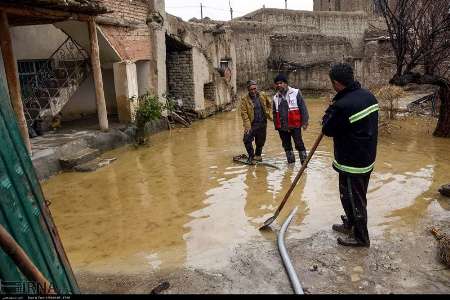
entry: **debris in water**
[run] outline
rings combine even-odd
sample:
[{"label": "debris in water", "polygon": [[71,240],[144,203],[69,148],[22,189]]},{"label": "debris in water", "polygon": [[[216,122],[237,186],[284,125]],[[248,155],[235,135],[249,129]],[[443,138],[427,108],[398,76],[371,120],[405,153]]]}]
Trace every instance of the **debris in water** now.
[{"label": "debris in water", "polygon": [[151,294],[160,294],[161,292],[170,288],[170,283],[167,281],[165,281],[161,283],[156,287],[152,289]]},{"label": "debris in water", "polygon": [[439,190],[439,191],[443,196],[450,197],[450,184],[446,184],[448,185],[443,185]]},{"label": "debris in water", "polygon": [[443,231],[436,227],[432,227],[430,230],[431,232],[439,242],[439,256],[441,260],[441,262],[447,266],[448,267],[450,267],[450,237],[445,233]]},{"label": "debris in water", "polygon": [[318,266],[317,265],[313,265],[310,269],[311,272],[316,272],[318,270]]}]

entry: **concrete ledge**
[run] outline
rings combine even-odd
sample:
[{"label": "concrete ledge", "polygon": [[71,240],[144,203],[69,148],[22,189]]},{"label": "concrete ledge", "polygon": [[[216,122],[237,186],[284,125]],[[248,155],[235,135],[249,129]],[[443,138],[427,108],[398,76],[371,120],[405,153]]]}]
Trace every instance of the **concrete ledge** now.
[{"label": "concrete ledge", "polygon": [[[32,162],[39,180],[45,180],[59,173],[64,169],[71,169],[76,165],[86,163],[92,159],[103,153],[135,142],[135,129],[131,125],[126,130],[112,129],[106,132],[102,132],[97,130],[77,131],[73,131],[69,133],[59,133],[46,135],[36,140],[32,158]],[[148,136],[168,129],[168,124],[165,118],[147,123],[145,129],[145,134]],[[85,157],[80,154],[85,152],[91,148],[91,154]],[[68,164],[61,163],[61,159],[69,160]],[[76,164],[73,163],[75,158]],[[78,157],[73,158],[74,155]]]},{"label": "concrete ledge", "polygon": [[60,164],[59,157],[55,149],[48,149],[37,152],[32,158],[32,162],[34,166],[38,179],[41,180],[47,179],[54,175],[55,175],[61,172],[62,168]]},{"label": "concrete ledge", "polygon": [[72,152],[68,155],[66,154],[62,157],[60,159],[60,163],[61,167],[65,170],[69,170],[73,169],[76,165],[84,164],[96,158],[100,155],[100,151],[97,149],[93,149],[88,147],[76,152]]}]

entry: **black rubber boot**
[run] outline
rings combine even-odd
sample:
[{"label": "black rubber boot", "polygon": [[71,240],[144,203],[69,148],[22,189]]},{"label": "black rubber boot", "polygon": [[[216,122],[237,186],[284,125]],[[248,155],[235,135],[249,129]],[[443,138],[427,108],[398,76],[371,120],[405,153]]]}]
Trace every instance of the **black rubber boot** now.
[{"label": "black rubber boot", "polygon": [[337,240],[338,244],[343,246],[354,247],[370,247],[370,242],[368,243],[361,242],[352,237],[345,239],[343,239],[339,237]]},{"label": "black rubber boot", "polygon": [[295,155],[293,151],[286,151],[286,156],[288,164],[292,164],[295,163]]},{"label": "black rubber boot", "polygon": [[343,224],[336,224],[332,225],[332,229],[335,231],[345,234],[349,234],[348,235],[352,234],[352,227],[348,222],[348,220],[346,216],[341,215],[341,218],[343,222]]},{"label": "black rubber boot", "polygon": [[307,158],[307,152],[305,151],[300,151],[299,153],[299,157],[302,165],[304,164]]}]

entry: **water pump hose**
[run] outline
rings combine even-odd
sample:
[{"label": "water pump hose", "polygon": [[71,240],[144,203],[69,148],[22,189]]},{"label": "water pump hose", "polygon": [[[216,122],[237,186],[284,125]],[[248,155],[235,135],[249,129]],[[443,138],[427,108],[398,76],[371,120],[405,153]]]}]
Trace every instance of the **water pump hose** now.
[{"label": "water pump hose", "polygon": [[284,244],[285,234],[292,220],[298,209],[297,206],[291,213],[283,225],[278,235],[278,239],[277,239],[279,251],[283,261],[284,265],[292,286],[294,290],[295,294],[304,294],[304,292],[298,277],[292,264],[291,260]]}]

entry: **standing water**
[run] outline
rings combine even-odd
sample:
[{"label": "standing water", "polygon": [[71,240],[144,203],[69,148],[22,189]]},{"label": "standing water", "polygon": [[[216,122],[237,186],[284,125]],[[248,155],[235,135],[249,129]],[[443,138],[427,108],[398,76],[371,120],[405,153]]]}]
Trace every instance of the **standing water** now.
[{"label": "standing water", "polygon": [[[207,120],[194,123],[191,128],[159,133],[150,138],[150,145],[137,149],[127,147],[110,152],[105,156],[119,158],[114,164],[93,173],[65,173],[55,177],[43,184],[45,196],[53,202],[51,209],[72,266],[79,270],[112,273],[130,273],[169,270],[180,267],[220,268],[233,255],[233,251],[239,244],[275,239],[275,234],[261,232],[257,229],[268,218],[272,216],[300,168],[298,156],[296,166],[287,166],[279,137],[270,123],[263,159],[277,165],[279,169],[261,166],[249,166],[232,163],[232,157],[245,152],[242,142],[242,123],[238,112],[220,114]],[[369,230],[372,237],[387,236],[396,230],[413,231],[423,217],[448,214],[450,204],[437,193],[439,186],[450,181],[450,140],[433,138],[431,133],[434,125],[422,120],[408,119],[396,123],[397,127],[391,135],[380,136],[376,167],[371,180],[368,195]],[[326,138],[319,147],[310,164],[273,228],[277,229],[294,206],[300,206],[296,222],[290,228],[290,237],[305,238],[323,230],[330,230],[331,224],[338,222],[342,211],[338,191],[337,174],[332,168],[332,139]],[[306,147],[311,147],[320,131],[319,123],[326,106],[325,100],[308,102],[311,118],[310,128],[303,134]]]}]

